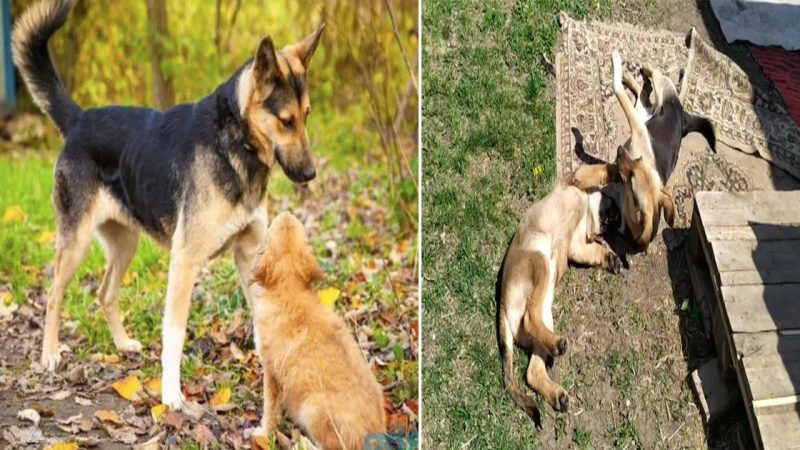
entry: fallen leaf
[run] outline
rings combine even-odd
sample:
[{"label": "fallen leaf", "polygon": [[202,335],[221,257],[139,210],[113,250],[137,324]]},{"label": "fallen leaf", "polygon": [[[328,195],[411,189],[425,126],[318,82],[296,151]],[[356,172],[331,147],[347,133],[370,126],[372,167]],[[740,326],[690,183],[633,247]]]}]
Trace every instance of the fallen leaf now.
[{"label": "fallen leaf", "polygon": [[167,411],[162,414],[161,419],[161,423],[171,426],[178,430],[182,429],[184,422],[189,418],[184,414],[177,411]]},{"label": "fallen leaf", "polygon": [[206,383],[191,383],[184,386],[184,392],[189,396],[197,396],[201,394],[205,391],[206,387]]},{"label": "fallen leaf", "polygon": [[115,364],[119,363],[120,359],[119,355],[115,354],[111,354],[95,353],[90,356],[90,361],[99,363],[110,364]]},{"label": "fallen leaf", "polygon": [[0,317],[10,317],[13,313],[19,309],[19,305],[11,302],[13,296],[11,292],[7,291],[0,293]]},{"label": "fallen leaf", "polygon": [[319,291],[319,297],[322,304],[329,307],[333,307],[333,306],[340,295],[340,290],[335,288],[327,288]]},{"label": "fallen leaf", "polygon": [[96,418],[102,422],[108,422],[113,423],[117,425],[124,425],[124,423],[120,416],[114,411],[110,410],[97,410],[94,414]]},{"label": "fallen leaf", "polygon": [[134,444],[138,439],[133,429],[129,427],[117,428],[113,428],[108,426],[104,426],[105,431],[115,440],[127,444]]},{"label": "fallen leaf", "polygon": [[232,394],[232,390],[228,387],[222,387],[211,397],[210,401],[210,405],[217,411],[229,409],[229,404]]},{"label": "fallen leaf", "polygon": [[138,393],[142,388],[141,382],[134,374],[123,379],[117,381],[112,385],[116,392],[123,398],[129,401],[132,401],[138,398]]},{"label": "fallen leaf", "polygon": [[55,411],[53,407],[43,406],[38,403],[33,403],[30,408],[34,410],[42,417],[52,417],[55,415]]},{"label": "fallen leaf", "polygon": [[33,409],[25,409],[17,412],[17,417],[20,419],[29,421],[38,426],[39,422],[40,422],[41,418],[38,412]]},{"label": "fallen leaf", "polygon": [[42,450],[77,450],[80,448],[76,442],[59,442],[44,446]]},{"label": "fallen leaf", "polygon": [[45,244],[53,242],[54,240],[55,235],[53,231],[42,231],[37,238],[37,242],[41,244]]},{"label": "fallen leaf", "polygon": [[93,421],[88,418],[82,418],[80,424],[79,423],[79,428],[83,433],[91,431],[94,427],[94,425]]},{"label": "fallen leaf", "polygon": [[193,436],[196,441],[201,444],[202,447],[205,448],[209,446],[218,440],[216,438],[210,429],[204,425],[200,424],[195,427],[193,431]]},{"label": "fallen leaf", "polygon": [[12,205],[6,209],[3,216],[3,220],[6,222],[19,222],[24,221],[27,216],[21,208],[17,205]]},{"label": "fallen leaf", "polygon": [[232,342],[229,347],[231,355],[232,356],[237,360],[237,361],[242,362],[246,359],[246,356],[242,350],[233,342]]},{"label": "fallen leaf", "polygon": [[83,418],[83,416],[80,412],[79,414],[72,416],[69,417],[65,419],[58,419],[57,422],[64,425],[68,425],[80,422]]},{"label": "fallen leaf", "polygon": [[85,368],[82,366],[77,366],[65,374],[64,377],[70,384],[74,385],[78,385],[85,384],[87,380]]},{"label": "fallen leaf", "polygon": [[270,443],[268,439],[264,436],[260,435],[251,435],[250,439],[251,443],[251,447],[254,449],[263,450],[270,450]]},{"label": "fallen leaf", "polygon": [[162,431],[162,432],[153,437],[147,441],[136,445],[132,445],[134,450],[161,450],[161,442],[165,439],[166,433]]},{"label": "fallen leaf", "polygon": [[26,428],[19,428],[14,425],[3,431],[3,439],[13,446],[23,444],[35,444],[44,442],[45,438],[41,430],[36,425]]},{"label": "fallen leaf", "polygon": [[62,390],[50,396],[50,399],[56,401],[61,401],[67,398],[72,394],[70,390]]},{"label": "fallen leaf", "polygon": [[162,404],[159,404],[152,407],[151,408],[151,415],[154,421],[155,421],[156,423],[166,410],[166,405]]},{"label": "fallen leaf", "polygon": [[84,398],[77,395],[74,399],[77,404],[84,406],[92,406],[93,402],[89,399]]},{"label": "fallen leaf", "polygon": [[189,417],[198,422],[205,414],[207,410],[202,406],[198,403],[194,401],[184,401],[182,412]]},{"label": "fallen leaf", "polygon": [[144,388],[147,393],[153,397],[160,397],[162,391],[161,378],[152,378],[144,381]]}]

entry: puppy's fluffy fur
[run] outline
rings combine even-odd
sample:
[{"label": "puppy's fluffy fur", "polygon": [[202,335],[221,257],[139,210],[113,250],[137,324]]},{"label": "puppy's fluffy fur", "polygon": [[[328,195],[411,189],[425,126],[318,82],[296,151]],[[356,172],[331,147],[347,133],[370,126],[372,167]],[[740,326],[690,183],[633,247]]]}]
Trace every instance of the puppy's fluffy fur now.
[{"label": "puppy's fluffy fur", "polygon": [[282,213],[272,222],[260,266],[250,287],[253,297],[253,316],[258,338],[257,346],[264,369],[264,414],[258,434],[268,434],[274,430],[282,408],[323,448],[363,448],[365,438],[369,433],[385,433],[385,417],[381,388],[371,372],[357,344],[341,318],[321,303],[311,283],[322,276],[301,223],[289,213]]}]

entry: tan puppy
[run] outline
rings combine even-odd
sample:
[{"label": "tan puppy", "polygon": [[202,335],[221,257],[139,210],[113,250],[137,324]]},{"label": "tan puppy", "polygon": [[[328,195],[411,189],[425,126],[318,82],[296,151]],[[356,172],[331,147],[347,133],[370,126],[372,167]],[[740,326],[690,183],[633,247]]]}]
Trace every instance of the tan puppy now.
[{"label": "tan puppy", "polygon": [[544,360],[549,356],[559,356],[565,353],[568,340],[553,332],[552,305],[555,287],[570,262],[603,267],[617,274],[621,266],[619,258],[608,248],[598,242],[602,230],[599,215],[601,198],[600,187],[618,180],[617,168],[612,165],[585,165],[557,182],[552,192],[527,210],[507,251],[503,266],[500,289],[500,303],[498,311],[498,328],[500,352],[504,362],[504,381],[515,402],[539,424],[539,411],[533,398],[525,394],[513,377],[513,351],[515,343],[532,354],[525,377],[531,388],[539,392],[556,411],[566,411],[568,406],[568,393],[548,377]]},{"label": "tan puppy", "polygon": [[323,276],[311,249],[302,225],[293,215],[284,212],[277,216],[270,226],[263,256],[254,281],[250,286],[253,297],[252,308],[258,339],[256,344],[264,370],[264,413],[261,426],[254,434],[265,435],[274,431],[282,408],[317,443],[326,449],[362,449],[368,433],[385,433],[385,418],[382,389],[373,376],[359,347],[342,319],[321,303],[311,283]]}]

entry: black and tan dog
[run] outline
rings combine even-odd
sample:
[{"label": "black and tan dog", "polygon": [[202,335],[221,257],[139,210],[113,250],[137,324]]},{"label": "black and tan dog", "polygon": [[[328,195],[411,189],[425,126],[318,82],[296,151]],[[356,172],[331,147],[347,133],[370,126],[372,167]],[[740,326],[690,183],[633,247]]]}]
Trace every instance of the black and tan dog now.
[{"label": "black and tan dog", "polygon": [[[631,129],[631,139],[627,147],[618,148],[617,163],[624,186],[624,191],[618,190],[615,196],[624,218],[623,226],[627,225],[635,241],[645,249],[657,233],[662,208],[667,222],[672,227],[674,218],[674,206],[672,198],[665,188],[678,160],[682,138],[691,132],[700,132],[710,144],[711,149],[715,150],[716,140],[713,125],[708,119],[687,113],[680,102],[676,88],[670,79],[648,65],[643,66],[642,72],[655,97],[655,102],[649,108],[645,106],[650,90],[643,90],[633,78],[623,72],[621,58],[618,51],[612,52],[613,91],[625,114]],[[637,96],[635,106],[624,90],[625,85]]]},{"label": "black and tan dog", "polygon": [[514,378],[513,363],[514,343],[531,353],[525,379],[531,387],[542,395],[555,411],[567,411],[569,394],[560,386],[551,380],[546,372],[545,358],[559,356],[566,352],[567,340],[553,332],[552,302],[556,285],[565,271],[569,262],[585,265],[603,267],[617,274],[621,267],[620,259],[610,249],[598,241],[603,230],[600,214],[602,195],[600,189],[609,183],[619,181],[616,166],[608,164],[585,165],[558,181],[552,192],[527,210],[513,238],[504,260],[499,290],[498,325],[498,340],[504,367],[504,382],[516,404],[539,424],[539,411],[533,398],[525,394]]},{"label": "black and tan dog", "polygon": [[109,264],[98,294],[116,346],[119,351],[139,351],[142,345],[127,335],[118,310],[119,285],[135,252],[140,233],[145,232],[169,250],[171,256],[163,324],[162,379],[162,402],[174,408],[181,407],[180,366],[192,288],[205,261],[231,247],[242,283],[249,282],[260,244],[265,241],[267,216],[262,204],[269,174],[278,165],[294,182],[303,183],[316,177],[305,126],[310,109],[306,72],[324,27],[299,42],[276,51],[269,36],[260,41],[254,57],[211,94],[196,103],[179,105],[166,111],[122,106],[82,109],[70,98],[53,67],[47,48],[48,40],[67,19],[73,0],[51,0],[38,3],[26,11],[16,24],[13,35],[13,58],[37,105],[52,118],[66,142],[56,164],[53,198],[57,223],[56,252],[53,284],[49,294],[41,362],[46,369],[55,370],[60,360],[58,333],[60,309],[65,289],[79,266],[95,231],[103,244]]}]

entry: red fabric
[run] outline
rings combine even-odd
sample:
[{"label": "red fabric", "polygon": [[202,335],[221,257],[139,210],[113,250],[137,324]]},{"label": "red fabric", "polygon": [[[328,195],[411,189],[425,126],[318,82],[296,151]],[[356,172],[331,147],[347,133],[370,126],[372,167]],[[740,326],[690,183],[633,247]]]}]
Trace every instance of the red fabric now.
[{"label": "red fabric", "polygon": [[787,51],[780,47],[763,47],[750,45],[750,51],[759,64],[766,75],[772,82],[783,97],[790,115],[796,123],[800,124],[800,51]]}]

